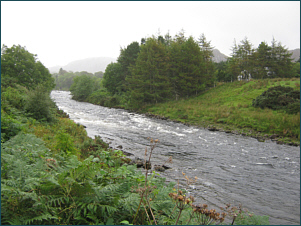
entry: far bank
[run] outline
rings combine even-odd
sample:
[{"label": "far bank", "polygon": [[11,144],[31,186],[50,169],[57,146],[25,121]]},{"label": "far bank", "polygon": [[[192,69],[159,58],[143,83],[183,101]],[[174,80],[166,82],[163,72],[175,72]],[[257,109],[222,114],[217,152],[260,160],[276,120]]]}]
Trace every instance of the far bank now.
[{"label": "far bank", "polygon": [[[252,106],[252,101],[266,91],[271,87],[280,86],[287,86],[291,87],[295,90],[300,90],[300,80],[297,78],[278,78],[276,79],[271,79],[244,81],[238,81],[231,83],[219,83],[214,87],[202,93],[198,96],[154,104],[148,104],[134,111],[148,116],[175,121],[190,125],[206,128],[210,130],[220,131],[254,137],[263,142],[269,138],[279,144],[287,144],[296,146],[300,146],[300,113],[294,114],[289,114],[284,111],[276,110],[256,108]],[[128,110],[132,110],[125,104],[116,103],[109,106],[115,108],[123,108]],[[89,97],[86,101],[94,104],[107,106],[99,102],[98,98]]]}]

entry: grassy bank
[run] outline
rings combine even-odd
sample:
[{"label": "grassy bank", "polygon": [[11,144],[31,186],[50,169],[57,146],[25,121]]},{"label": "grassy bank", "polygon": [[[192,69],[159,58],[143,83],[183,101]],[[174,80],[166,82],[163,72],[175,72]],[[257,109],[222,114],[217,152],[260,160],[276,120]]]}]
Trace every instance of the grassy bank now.
[{"label": "grassy bank", "polygon": [[185,123],[202,127],[209,127],[220,130],[242,134],[259,138],[259,140],[272,139],[280,143],[285,143],[295,145],[300,145],[300,113],[296,114],[288,114],[284,112],[257,108],[252,107],[252,100],[271,87],[280,85],[293,87],[295,89],[300,90],[300,79],[281,79],[254,80],[247,82],[238,82],[219,84],[213,88],[196,97],[152,105],[148,105],[141,109],[140,112],[163,116],[169,119]]}]

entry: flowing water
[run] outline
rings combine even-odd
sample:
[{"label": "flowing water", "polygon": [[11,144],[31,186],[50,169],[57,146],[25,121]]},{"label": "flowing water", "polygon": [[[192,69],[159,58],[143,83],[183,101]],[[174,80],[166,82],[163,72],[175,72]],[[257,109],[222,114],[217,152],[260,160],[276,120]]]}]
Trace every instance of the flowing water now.
[{"label": "flowing water", "polygon": [[[221,132],[212,132],[204,129],[164,120],[155,119],[129,112],[125,110],[108,108],[87,103],[72,100],[69,92],[59,91],[52,91],[51,96],[59,108],[67,112],[72,120],[85,126],[89,136],[93,138],[97,135],[110,144],[114,148],[121,144],[123,150],[132,153],[137,157],[144,158],[145,147],[149,147],[148,137],[160,140],[152,155],[152,164],[163,164],[172,155],[173,164],[165,164],[173,168],[159,173],[169,181],[179,181],[182,187],[188,190],[190,194],[197,198],[197,203],[206,203],[211,208],[217,208],[228,203],[236,205],[240,203],[250,211],[258,215],[270,215],[270,224],[279,224],[300,225],[300,148],[286,145],[279,145],[271,141],[259,142],[253,138]],[[187,185],[182,173],[183,171],[190,178],[199,177],[195,183]]]}]

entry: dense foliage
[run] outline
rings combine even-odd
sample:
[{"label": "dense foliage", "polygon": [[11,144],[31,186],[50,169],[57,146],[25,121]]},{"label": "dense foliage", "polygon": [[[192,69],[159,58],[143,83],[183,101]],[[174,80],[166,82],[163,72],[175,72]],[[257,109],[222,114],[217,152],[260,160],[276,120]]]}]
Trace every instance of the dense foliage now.
[{"label": "dense foliage", "polygon": [[[62,224],[119,224],[124,220],[130,221],[139,204],[139,193],[131,191],[134,188],[138,188],[144,177],[135,171],[136,166],[121,165],[120,153],[116,151],[107,151],[101,148],[97,150],[89,157],[82,161],[74,155],[59,153],[55,155],[45,146],[43,141],[31,134],[20,133],[5,143],[1,149],[2,166],[1,175],[2,217],[1,215],[2,224],[22,225],[29,224],[57,225]],[[162,210],[170,206],[172,202],[168,200],[168,192],[172,191],[172,185],[166,186],[161,178],[154,178],[149,180],[149,184],[156,184],[156,195],[167,201],[154,201],[154,208]],[[143,218],[139,217],[143,224]]]},{"label": "dense foliage", "polygon": [[78,76],[86,75],[90,77],[94,77],[98,78],[98,82],[103,76],[103,72],[99,71],[100,72],[91,73],[84,71],[78,72],[74,72],[70,71],[68,72],[62,68],[61,67],[58,73],[53,73],[52,76],[55,80],[55,90],[62,90],[66,91],[70,90],[70,88],[74,81],[74,78]]},{"label": "dense foliage", "polygon": [[[120,50],[120,55],[116,63],[112,63],[107,66],[102,83],[103,87],[101,87],[90,95],[86,100],[91,101],[97,104],[102,104],[106,106],[118,106],[136,109],[147,103],[155,103],[173,99],[195,95],[213,85],[214,81],[213,71],[214,65],[211,59],[212,55],[212,48],[203,34],[198,42],[191,37],[187,38],[184,35],[182,31],[173,38],[168,35],[155,37],[142,38],[140,46],[138,42],[133,42],[125,48]],[[79,100],[71,90],[74,98]]]},{"label": "dense foliage", "polygon": [[235,76],[235,80],[239,76],[238,78],[243,79],[248,79],[252,78],[254,79],[277,78],[282,78],[299,77],[300,75],[294,73],[292,59],[290,58],[292,54],[287,49],[274,39],[273,39],[270,47],[265,41],[260,43],[257,49],[255,49],[246,37],[238,46],[235,42],[232,48],[232,55],[228,62],[228,67],[225,72]]},{"label": "dense foliage", "polygon": [[300,112],[300,92],[299,90],[295,90],[291,87],[280,86],[276,86],[270,88],[255,99],[253,99],[252,105],[255,107],[259,107],[263,109],[265,108],[269,108],[275,110],[283,110],[287,112],[287,113],[294,114]]},{"label": "dense foliage", "polygon": [[55,87],[54,80],[46,67],[39,61],[37,61],[36,55],[33,54],[27,51],[26,48],[19,45],[18,46],[14,45],[10,48],[3,44],[1,51],[1,86],[5,87],[12,86],[16,84],[22,85],[28,89],[34,89],[38,84],[42,84],[49,92]]},{"label": "dense foliage", "polygon": [[100,87],[100,83],[97,78],[92,76],[86,75],[85,74],[83,75],[74,77],[73,79],[73,83],[70,88],[71,93],[73,94],[73,98],[77,100],[82,101],[86,100],[92,93]]}]

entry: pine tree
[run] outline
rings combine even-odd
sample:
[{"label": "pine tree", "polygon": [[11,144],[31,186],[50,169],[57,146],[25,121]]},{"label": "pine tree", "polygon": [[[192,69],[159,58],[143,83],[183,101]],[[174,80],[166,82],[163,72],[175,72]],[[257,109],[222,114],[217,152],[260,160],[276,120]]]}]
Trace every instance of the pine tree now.
[{"label": "pine tree", "polygon": [[279,41],[277,45],[277,41],[273,38],[272,42],[271,51],[271,67],[272,77],[292,77],[293,75],[293,69],[292,58],[291,60],[292,53],[289,53],[288,49],[284,46],[283,47]]},{"label": "pine tree", "polygon": [[138,42],[133,42],[130,44],[125,48],[120,50],[120,54],[117,60],[121,67],[118,75],[114,76],[117,77],[118,77],[118,84],[120,84],[120,87],[116,88],[121,92],[126,92],[127,88],[126,79],[126,77],[132,76],[130,74],[130,67],[134,66],[138,57],[140,50],[140,46]]},{"label": "pine tree", "polygon": [[136,61],[136,65],[131,68],[131,77],[127,77],[126,80],[128,84],[129,90],[129,94],[131,97],[131,101],[130,105],[137,108],[143,104],[141,103],[155,103],[160,102],[169,98],[170,96],[170,85],[168,73],[169,67],[169,60],[167,52],[166,47],[162,42],[157,40],[157,39],[153,37],[146,40],[145,45],[141,46],[141,50],[139,55]]},{"label": "pine tree", "polygon": [[201,49],[201,52],[203,56],[203,60],[205,65],[205,71],[203,76],[206,78],[206,86],[211,86],[214,81],[214,64],[212,60],[213,56],[213,48],[211,45],[211,41],[207,41],[206,36],[205,38],[204,32],[200,37],[198,41],[199,45]]},{"label": "pine tree", "polygon": [[256,50],[253,55],[254,61],[254,66],[252,74],[252,78],[257,79],[263,79],[268,77],[270,68],[271,68],[271,47],[268,46],[266,42],[261,42],[257,49]]}]

